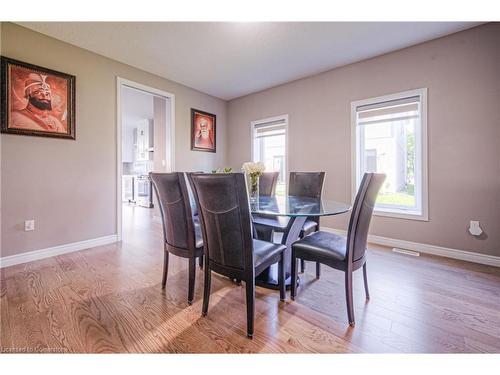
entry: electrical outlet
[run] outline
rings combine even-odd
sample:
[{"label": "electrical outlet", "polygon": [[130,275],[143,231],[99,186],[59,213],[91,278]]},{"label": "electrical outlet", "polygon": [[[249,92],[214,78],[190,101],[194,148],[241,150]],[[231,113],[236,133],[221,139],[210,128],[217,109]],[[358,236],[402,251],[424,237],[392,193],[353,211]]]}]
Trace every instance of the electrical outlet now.
[{"label": "electrical outlet", "polygon": [[483,232],[480,226],[480,225],[479,221],[475,221],[471,220],[470,222],[469,231],[471,235],[477,236],[481,235]]},{"label": "electrical outlet", "polygon": [[35,220],[33,219],[31,220],[26,220],[25,223],[25,231],[34,231],[35,229]]}]

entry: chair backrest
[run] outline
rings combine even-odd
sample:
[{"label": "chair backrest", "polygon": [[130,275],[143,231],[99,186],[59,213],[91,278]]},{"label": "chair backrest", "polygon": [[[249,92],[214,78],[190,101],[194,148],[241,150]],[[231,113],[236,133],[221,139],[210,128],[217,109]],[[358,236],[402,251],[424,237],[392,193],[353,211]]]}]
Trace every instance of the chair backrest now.
[{"label": "chair backrest", "polygon": [[[190,200],[192,213],[193,217],[198,215],[198,209],[194,198],[194,194],[192,188],[190,179],[186,176],[187,184],[187,189],[189,194],[189,198]],[[205,173],[202,171],[197,171],[195,172],[191,172],[194,173]]]},{"label": "chair backrest", "polygon": [[190,174],[189,177],[193,184],[193,190],[198,208],[204,242],[205,254],[211,262],[226,269],[243,270],[253,269],[253,246],[250,210],[247,192],[245,177],[243,173],[227,173],[225,174]]},{"label": "chair backrest", "polygon": [[194,224],[192,218],[192,214],[188,190],[184,173],[174,172],[176,173],[150,173],[150,177],[153,183],[159,204],[163,226],[164,240],[166,244],[177,248],[189,250],[194,250],[195,244]]},{"label": "chair backrest", "polygon": [[289,181],[289,195],[306,197],[317,198],[321,198],[325,175],[325,172],[290,172]]},{"label": "chair backrest", "polygon": [[264,196],[273,196],[275,195],[276,187],[279,175],[279,172],[264,172],[259,178],[259,195]]},{"label": "chair backrest", "polygon": [[385,174],[365,173],[362,180],[357,193],[351,215],[349,223],[347,243],[347,258],[350,262],[360,260],[364,255],[366,250],[368,231],[376,199],[379,191],[385,179]]}]

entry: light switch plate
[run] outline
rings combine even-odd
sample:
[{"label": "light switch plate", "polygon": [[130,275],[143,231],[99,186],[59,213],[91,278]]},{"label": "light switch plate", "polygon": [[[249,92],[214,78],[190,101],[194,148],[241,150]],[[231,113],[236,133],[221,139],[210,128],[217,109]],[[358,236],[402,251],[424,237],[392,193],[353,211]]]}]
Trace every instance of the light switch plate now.
[{"label": "light switch plate", "polygon": [[470,222],[469,231],[471,235],[477,236],[481,235],[483,232],[480,226],[480,225],[479,221],[475,221],[471,220]]},{"label": "light switch plate", "polygon": [[35,223],[34,219],[30,220],[26,220],[25,223],[25,231],[34,231],[35,229]]}]

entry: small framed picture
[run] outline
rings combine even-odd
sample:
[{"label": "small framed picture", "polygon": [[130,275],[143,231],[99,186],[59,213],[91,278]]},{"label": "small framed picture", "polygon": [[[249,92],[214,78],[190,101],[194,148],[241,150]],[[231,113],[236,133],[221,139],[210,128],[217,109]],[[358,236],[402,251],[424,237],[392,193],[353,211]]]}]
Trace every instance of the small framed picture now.
[{"label": "small framed picture", "polygon": [[75,76],[1,56],[2,93],[1,115],[1,132],[6,133],[22,135],[51,137],[75,139]]},{"label": "small framed picture", "polygon": [[210,152],[216,153],[216,115],[191,108],[191,150]]}]

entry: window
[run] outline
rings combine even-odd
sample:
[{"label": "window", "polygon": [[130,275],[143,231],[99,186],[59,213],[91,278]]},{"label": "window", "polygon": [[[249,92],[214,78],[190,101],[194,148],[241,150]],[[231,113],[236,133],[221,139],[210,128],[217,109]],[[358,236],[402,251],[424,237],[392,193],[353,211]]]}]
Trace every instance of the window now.
[{"label": "window", "polygon": [[354,178],[353,185],[354,196],[365,172],[374,172],[386,174],[386,179],[377,199],[374,213],[379,215],[424,220],[428,220],[427,205],[427,162],[426,111],[426,89],[419,89],[387,96],[352,102],[353,139],[355,139]]},{"label": "window", "polygon": [[280,172],[276,189],[276,195],[285,195],[286,191],[287,159],[286,153],[287,149],[287,133],[288,115],[275,117],[251,122],[252,138],[252,160],[255,162],[264,162],[267,172]]}]

